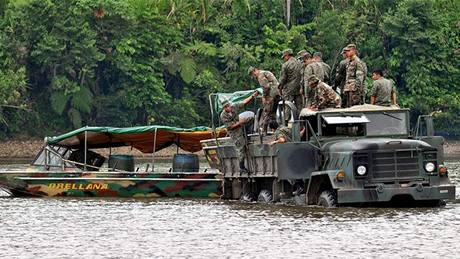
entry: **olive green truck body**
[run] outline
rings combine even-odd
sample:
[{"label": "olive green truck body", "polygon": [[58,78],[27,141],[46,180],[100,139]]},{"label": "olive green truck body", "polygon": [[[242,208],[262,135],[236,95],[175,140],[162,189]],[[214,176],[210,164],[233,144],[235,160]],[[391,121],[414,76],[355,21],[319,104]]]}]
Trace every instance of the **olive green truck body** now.
[{"label": "olive green truck body", "polygon": [[[219,169],[224,174],[224,198],[233,199],[256,199],[263,201],[291,200],[301,203],[327,206],[346,205],[419,204],[435,205],[440,204],[445,200],[455,198],[455,186],[450,182],[447,169],[444,164],[442,136],[433,136],[432,119],[429,115],[419,117],[415,131],[411,135],[409,127],[409,110],[395,107],[385,107],[370,105],[365,105],[344,109],[335,109],[313,112],[304,109],[300,114],[300,120],[291,121],[294,142],[272,145],[267,144],[273,140],[273,136],[262,136],[255,134],[248,136],[247,155],[247,166],[251,172],[247,174],[239,172],[235,147],[229,138],[219,138],[202,141],[205,153],[211,167]],[[306,133],[303,137],[298,133],[302,127],[306,127]]]}]

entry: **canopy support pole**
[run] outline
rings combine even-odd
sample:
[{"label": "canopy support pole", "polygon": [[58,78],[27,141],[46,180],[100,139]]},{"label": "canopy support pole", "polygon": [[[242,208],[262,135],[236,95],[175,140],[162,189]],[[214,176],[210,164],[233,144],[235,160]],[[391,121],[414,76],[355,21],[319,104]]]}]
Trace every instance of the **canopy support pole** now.
[{"label": "canopy support pole", "polygon": [[155,164],[155,159],[156,147],[157,131],[158,128],[155,128],[154,135],[153,149],[152,156],[152,173],[154,172]]},{"label": "canopy support pole", "polygon": [[85,129],[85,136],[84,151],[84,169],[86,172],[87,168],[87,132]]}]

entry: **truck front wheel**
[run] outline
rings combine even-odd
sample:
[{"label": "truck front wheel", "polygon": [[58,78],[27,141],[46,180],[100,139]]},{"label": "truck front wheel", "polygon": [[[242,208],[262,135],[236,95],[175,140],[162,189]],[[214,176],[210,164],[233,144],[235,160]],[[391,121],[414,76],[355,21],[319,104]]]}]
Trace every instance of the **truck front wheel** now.
[{"label": "truck front wheel", "polygon": [[325,190],[323,191],[322,191],[318,198],[318,205],[323,207],[325,208],[329,208],[336,207],[337,205],[337,196],[336,196],[334,191],[332,190]]}]

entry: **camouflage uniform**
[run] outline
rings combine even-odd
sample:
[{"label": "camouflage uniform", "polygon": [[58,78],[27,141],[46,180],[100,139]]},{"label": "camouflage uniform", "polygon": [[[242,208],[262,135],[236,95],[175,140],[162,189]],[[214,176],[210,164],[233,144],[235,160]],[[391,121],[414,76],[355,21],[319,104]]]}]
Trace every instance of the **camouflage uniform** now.
[{"label": "camouflage uniform", "polygon": [[341,95],[343,95],[344,85],[345,85],[346,73],[346,68],[349,61],[349,59],[344,59],[342,60],[341,60],[336,69],[335,80],[334,90],[336,90],[339,86]]},{"label": "camouflage uniform", "polygon": [[292,142],[292,130],[289,128],[285,126],[279,126],[276,130],[274,134],[276,140],[277,140],[281,137],[285,137],[283,138],[287,141],[285,142]]},{"label": "camouflage uniform", "polygon": [[387,106],[391,106],[392,96],[392,92],[396,93],[396,89],[393,83],[389,80],[383,77],[382,77],[377,80],[374,81],[371,96],[374,96],[376,99],[375,104],[378,105]]},{"label": "camouflage uniform", "polygon": [[307,65],[303,74],[304,89],[305,101],[306,105],[311,105],[315,98],[316,91],[310,88],[309,84],[308,83],[308,78],[309,78],[313,75],[315,75],[318,79],[322,81],[324,78],[324,68],[321,64],[321,63],[314,61]]},{"label": "camouflage uniform", "polygon": [[350,107],[354,105],[359,105],[364,103],[363,99],[366,89],[366,85],[365,78],[366,80],[367,69],[366,64],[356,56],[347,63],[346,72],[346,76],[344,88],[344,94],[346,98],[344,99],[345,107]]},{"label": "camouflage uniform", "polygon": [[279,100],[278,90],[278,85],[279,85],[278,81],[271,71],[259,70],[259,73],[257,77],[258,84],[263,88],[263,96],[267,102],[262,105],[263,111],[261,121],[261,126],[263,131],[266,132],[267,130],[268,124],[270,120],[275,119],[276,108]]},{"label": "camouflage uniform", "polygon": [[315,89],[316,91],[315,99],[313,103],[311,104],[317,106],[318,110],[320,110],[328,108],[333,108],[340,107],[341,103],[341,100],[339,96],[330,86],[323,82],[319,82]]},{"label": "camouflage uniform", "polygon": [[244,107],[244,103],[238,103],[233,105],[233,110],[231,113],[227,113],[224,109],[220,115],[220,120],[225,126],[230,137],[234,142],[237,152],[238,159],[240,164],[244,163],[246,140],[244,129],[244,125],[234,129],[230,129],[230,126],[233,125],[239,121],[239,113]]},{"label": "camouflage uniform", "polygon": [[[292,57],[282,65],[280,75],[279,85],[279,89],[282,90],[282,96],[285,101],[290,101],[294,103],[299,113],[302,107],[302,98],[300,94],[300,79],[302,66],[301,62],[293,57]],[[285,118],[289,118],[290,114],[290,109],[285,109]]]},{"label": "camouflage uniform", "polygon": [[330,82],[330,77],[331,67],[326,63],[322,61],[316,61],[321,65],[323,73],[323,77],[322,81],[328,83]]}]

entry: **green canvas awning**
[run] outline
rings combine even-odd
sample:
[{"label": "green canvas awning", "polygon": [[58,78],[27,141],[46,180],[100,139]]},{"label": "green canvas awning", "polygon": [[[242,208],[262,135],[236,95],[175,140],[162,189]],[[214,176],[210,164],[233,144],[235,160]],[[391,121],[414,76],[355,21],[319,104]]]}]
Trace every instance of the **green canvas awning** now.
[{"label": "green canvas awning", "polygon": [[226,99],[230,101],[232,104],[237,103],[242,101],[251,95],[254,91],[258,91],[259,93],[259,97],[260,99],[263,93],[261,88],[251,90],[239,91],[231,93],[218,93],[212,94],[214,100],[213,101],[213,107],[215,114],[219,113],[223,109],[222,105],[222,101]]},{"label": "green canvas awning", "polygon": [[[145,153],[151,153],[154,151],[158,151],[171,145],[175,144],[185,151],[194,152],[203,149],[199,141],[215,137],[212,129],[206,127],[182,128],[154,125],[152,126],[146,126],[119,128],[111,127],[84,127],[58,136],[47,138],[47,144],[67,147],[72,148],[84,148],[85,142],[85,132],[87,136],[87,146],[89,149],[94,148],[102,148],[126,146],[131,146]],[[224,129],[218,129],[216,132],[220,137],[225,136],[226,132]]]}]

